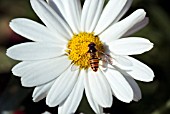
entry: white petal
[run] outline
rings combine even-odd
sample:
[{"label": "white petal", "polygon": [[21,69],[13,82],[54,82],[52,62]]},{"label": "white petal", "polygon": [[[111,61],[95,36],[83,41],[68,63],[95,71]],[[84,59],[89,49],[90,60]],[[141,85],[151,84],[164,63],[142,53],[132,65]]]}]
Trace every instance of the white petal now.
[{"label": "white petal", "polygon": [[146,65],[143,63],[131,57],[127,57],[133,64],[133,70],[129,71],[127,71],[128,74],[135,79],[138,80],[146,82],[148,82],[152,81],[154,77],[154,73],[153,73],[152,69],[151,69]]},{"label": "white petal", "polygon": [[127,0],[126,4],[124,6],[119,14],[114,21],[114,23],[115,23],[121,19],[123,15],[127,12],[131,5],[133,1],[134,0]]},{"label": "white petal", "polygon": [[69,27],[62,18],[58,15],[57,14],[45,1],[41,0],[31,0],[31,4],[33,9],[34,9],[35,12],[48,28],[52,30],[54,33],[55,34],[59,34],[68,39],[70,39],[71,38],[73,34],[70,28]]},{"label": "white petal", "polygon": [[99,35],[99,36],[103,42],[107,43],[106,44],[121,37],[130,29],[135,25],[141,21],[145,18],[146,12],[142,9],[138,9],[129,16],[122,20],[112,25]]},{"label": "white petal", "polygon": [[83,84],[85,72],[82,70],[81,71],[79,77],[78,75],[78,80],[69,96],[68,97],[63,103],[64,104],[59,105],[58,112],[60,114],[73,114],[77,111],[76,110],[78,107],[82,98],[84,90],[84,86]]},{"label": "white petal", "polygon": [[125,76],[126,79],[129,83],[133,90],[134,96],[133,100],[135,101],[139,101],[140,100],[142,96],[141,91],[138,85],[133,78]]},{"label": "white petal", "polygon": [[132,55],[141,54],[145,52],[151,50],[149,49],[153,48],[153,43],[152,43],[147,39],[135,37],[131,37],[127,38],[124,38],[116,40],[108,44],[109,46],[110,51],[115,54],[118,55]]},{"label": "white petal", "polygon": [[80,31],[80,25],[81,7],[80,0],[54,0],[54,2],[58,7],[63,16],[71,28],[74,34],[75,33],[79,33]]},{"label": "white petal", "polygon": [[21,18],[17,18],[19,19],[14,19],[11,21],[9,27],[10,25],[11,29],[15,31],[16,33],[21,35],[22,36],[34,41],[38,41],[51,42],[55,42],[59,44],[57,45],[61,45],[66,44],[67,39],[66,41],[62,36],[58,34],[56,35],[52,32],[46,27],[34,21],[27,19]]},{"label": "white petal", "polygon": [[46,111],[43,113],[41,114],[52,114],[50,112]]},{"label": "white petal", "polygon": [[41,100],[47,96],[47,94],[49,91],[51,87],[55,81],[56,80],[52,80],[52,81],[42,85],[35,87],[34,92],[33,90],[33,95],[32,95],[34,103],[35,102],[37,102]]},{"label": "white petal", "polygon": [[7,53],[6,54],[11,58],[18,60],[39,60],[52,58],[60,56],[65,54],[66,52],[64,50],[64,44],[63,47],[61,47],[54,43],[42,42],[26,42],[28,43],[24,43],[16,45],[15,45],[7,49]]},{"label": "white petal", "polygon": [[110,24],[114,23],[114,21],[121,11],[122,9],[125,5],[127,1],[128,0],[110,0],[105,7],[102,13],[98,23],[94,31],[97,36],[99,34],[106,29]]},{"label": "white petal", "polygon": [[129,36],[134,33],[145,27],[149,22],[149,18],[147,17],[146,16],[143,20],[135,25],[122,36]]},{"label": "white petal", "polygon": [[21,80],[23,86],[30,87],[37,86],[43,84],[52,80],[56,78],[64,72],[68,67],[71,63],[72,62],[68,60],[67,56],[64,56],[56,58],[52,59],[39,61],[25,61],[18,64],[12,69],[13,74],[22,77]]},{"label": "white petal", "polygon": [[92,95],[94,99],[100,106],[105,107],[111,107],[112,103],[113,100],[110,86],[109,86],[108,82],[101,71],[99,70],[96,72],[95,72],[90,69],[88,71],[88,77],[89,85],[91,92]]},{"label": "white petal", "polygon": [[87,74],[85,77],[84,83],[85,87],[85,93],[88,101],[91,107],[96,114],[100,114],[103,113],[103,108],[96,103],[98,102],[95,102],[95,101],[90,90],[88,78]]},{"label": "white petal", "polygon": [[132,70],[133,63],[128,59],[127,60],[126,56],[122,56],[114,55],[110,53],[110,54],[112,57],[113,58],[112,65],[114,65],[114,67],[117,67],[123,70]]},{"label": "white petal", "polygon": [[46,0],[48,4],[52,7],[57,14],[64,20],[63,16],[57,6],[54,1],[56,0]]},{"label": "white petal", "polygon": [[67,70],[58,77],[53,85],[50,90],[47,96],[46,100],[46,104],[51,107],[54,107],[62,103],[67,97],[71,92],[78,78],[79,72],[79,70],[78,70],[74,72],[71,71],[71,65]]},{"label": "white petal", "polygon": [[97,23],[99,19],[100,15],[101,14],[104,3],[105,0],[85,0],[85,2],[83,6],[81,20],[81,31],[92,32],[96,26]]},{"label": "white petal", "polygon": [[127,102],[128,103],[133,100],[133,91],[129,84],[121,73],[117,71],[112,69],[108,69],[107,71],[103,71],[104,74],[108,81],[115,96],[116,97],[120,100],[124,102]]}]

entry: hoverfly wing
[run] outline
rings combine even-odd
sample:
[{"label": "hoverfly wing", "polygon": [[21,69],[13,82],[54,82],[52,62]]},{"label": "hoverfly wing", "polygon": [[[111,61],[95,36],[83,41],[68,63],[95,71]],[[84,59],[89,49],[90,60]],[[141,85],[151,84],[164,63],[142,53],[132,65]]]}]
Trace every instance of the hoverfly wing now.
[{"label": "hoverfly wing", "polygon": [[113,65],[113,63],[114,59],[109,55],[101,51],[98,52],[100,53],[104,56],[101,56],[101,61],[102,59],[103,64],[107,64],[105,63],[112,65]]},{"label": "hoverfly wing", "polygon": [[126,70],[131,70],[133,65],[131,61],[125,57],[117,56],[118,57],[120,58],[118,59],[117,60],[115,55],[114,59],[115,58],[114,60],[113,57],[112,57],[109,55],[101,51],[98,51],[103,55],[102,58],[103,65],[105,63],[104,67],[105,66],[107,66],[107,68],[113,68],[115,66],[121,69]]},{"label": "hoverfly wing", "polygon": [[97,51],[102,54],[101,58],[99,59],[101,59],[101,63],[100,66],[102,66],[103,71],[107,71],[108,67],[110,69],[115,69],[114,65],[115,67],[115,61],[112,56],[109,55],[101,51]]}]

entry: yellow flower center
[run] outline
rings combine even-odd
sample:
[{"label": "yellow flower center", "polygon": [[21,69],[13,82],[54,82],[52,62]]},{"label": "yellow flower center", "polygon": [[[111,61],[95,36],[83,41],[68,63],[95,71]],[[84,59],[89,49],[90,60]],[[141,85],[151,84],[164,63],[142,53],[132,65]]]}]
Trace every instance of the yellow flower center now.
[{"label": "yellow flower center", "polygon": [[88,56],[88,53],[87,53],[89,49],[88,45],[92,42],[95,43],[96,46],[94,47],[98,50],[103,51],[103,45],[101,41],[100,42],[99,37],[94,35],[94,33],[81,32],[78,34],[74,34],[72,38],[68,43],[67,47],[68,49],[66,51],[68,54],[69,59],[72,60],[72,63],[80,67],[80,69],[86,69],[90,67],[90,63],[89,62],[90,56]]}]

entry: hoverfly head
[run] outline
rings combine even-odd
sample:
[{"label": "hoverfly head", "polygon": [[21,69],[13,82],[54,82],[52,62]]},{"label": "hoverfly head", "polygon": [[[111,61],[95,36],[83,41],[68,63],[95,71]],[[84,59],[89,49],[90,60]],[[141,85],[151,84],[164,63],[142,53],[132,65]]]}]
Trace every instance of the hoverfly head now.
[{"label": "hoverfly head", "polygon": [[88,46],[89,48],[94,47],[97,45],[93,42],[91,42]]}]

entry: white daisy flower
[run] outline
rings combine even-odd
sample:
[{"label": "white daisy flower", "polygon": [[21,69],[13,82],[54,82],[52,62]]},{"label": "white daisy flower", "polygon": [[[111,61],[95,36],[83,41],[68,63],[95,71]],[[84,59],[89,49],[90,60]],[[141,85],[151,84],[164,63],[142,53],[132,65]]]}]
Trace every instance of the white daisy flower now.
[{"label": "white daisy flower", "polygon": [[[120,100],[127,103],[141,99],[141,92],[139,87],[135,81],[136,80],[148,82],[153,80],[154,74],[152,70],[148,66],[129,56],[143,53],[150,50],[154,45],[149,40],[138,37],[126,37],[142,28],[148,23],[148,18],[145,17],[146,13],[142,8],[135,11],[130,15],[123,19],[121,19],[129,8],[133,0],[110,0],[104,8],[104,0],[85,0],[83,7],[81,7],[80,0],[47,0],[47,3],[43,0],[30,0],[32,8],[45,25],[43,25],[31,20],[22,18],[15,19],[10,22],[10,26],[12,30],[24,37],[25,37],[33,41],[16,45],[11,47],[7,50],[7,54],[10,58],[21,61],[23,61],[13,67],[12,71],[14,75],[21,77],[21,82],[24,87],[35,87],[33,94],[33,101],[37,102],[46,97],[46,104],[51,107],[59,105],[58,114],[69,114],[75,112],[82,98],[84,90],[88,101],[95,113],[100,114],[103,112],[103,107],[111,107],[113,100],[113,95]],[[75,66],[79,67],[77,70]]]}]

